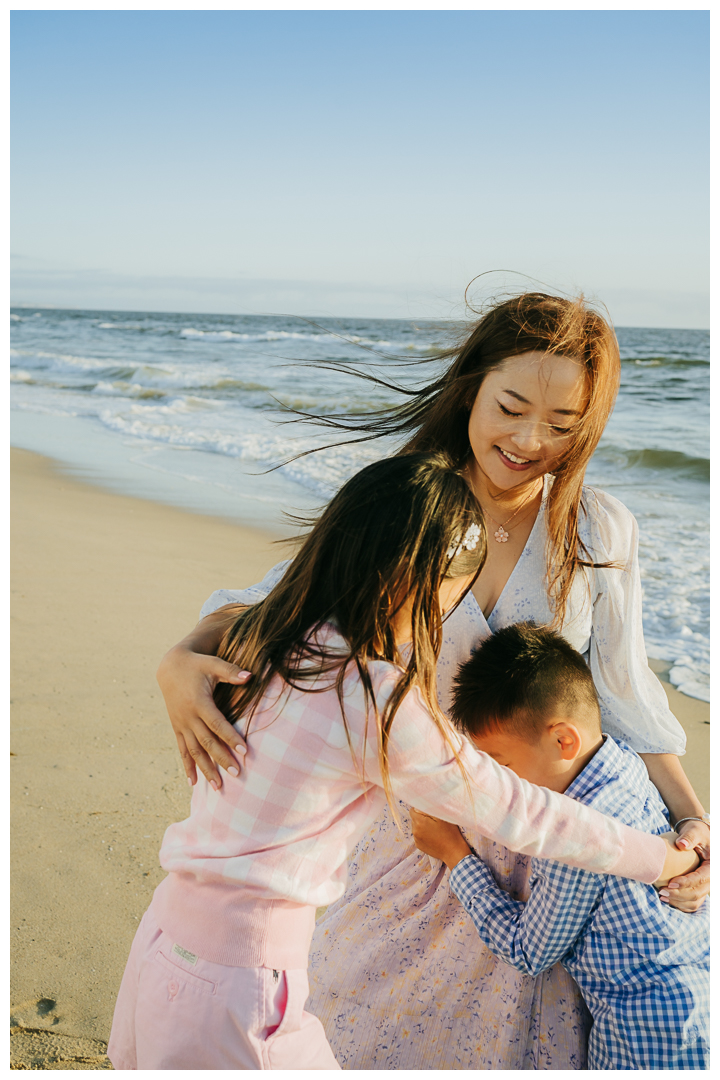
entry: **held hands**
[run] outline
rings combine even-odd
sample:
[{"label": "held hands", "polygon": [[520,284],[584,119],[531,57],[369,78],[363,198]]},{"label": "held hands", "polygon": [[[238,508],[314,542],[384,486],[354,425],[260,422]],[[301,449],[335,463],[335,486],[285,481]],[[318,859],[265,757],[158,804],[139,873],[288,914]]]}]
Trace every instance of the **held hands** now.
[{"label": "held hands", "polygon": [[420,851],[443,862],[452,870],[456,864],[472,852],[457,825],[452,824],[410,807],[409,809],[413,828],[413,834],[416,845]]},{"label": "held hands", "polygon": [[[685,856],[694,856],[694,862],[688,867],[672,868],[669,882],[657,882],[665,887],[660,889],[660,896],[663,901],[682,911],[693,912],[701,907],[710,890],[710,829],[704,822],[690,820],[681,824],[678,837],[675,842],[675,853],[682,850]],[[663,873],[669,869],[667,859]]]}]

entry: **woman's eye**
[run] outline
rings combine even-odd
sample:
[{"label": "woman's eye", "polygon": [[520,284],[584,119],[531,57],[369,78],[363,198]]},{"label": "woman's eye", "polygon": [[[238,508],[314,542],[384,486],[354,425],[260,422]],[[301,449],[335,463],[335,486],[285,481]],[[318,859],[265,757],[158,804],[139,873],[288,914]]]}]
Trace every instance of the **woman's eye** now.
[{"label": "woman's eye", "polygon": [[[571,427],[565,427],[547,424],[547,429],[554,434],[560,436],[565,436],[571,434]],[[520,412],[515,412],[505,406],[498,399],[497,404],[503,415],[514,418],[518,418],[524,415]]]}]

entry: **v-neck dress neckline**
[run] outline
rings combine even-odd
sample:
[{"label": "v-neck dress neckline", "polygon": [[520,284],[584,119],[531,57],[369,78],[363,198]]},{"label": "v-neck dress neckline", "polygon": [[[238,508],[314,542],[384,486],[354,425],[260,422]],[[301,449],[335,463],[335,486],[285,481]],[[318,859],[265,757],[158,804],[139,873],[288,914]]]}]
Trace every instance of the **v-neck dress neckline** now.
[{"label": "v-neck dress neckline", "polygon": [[538,509],[534,523],[523,548],[513,568],[488,615],[485,615],[479,602],[471,590],[468,595],[470,603],[475,605],[477,612],[483,621],[489,632],[492,632],[491,621],[498,610],[505,594],[512,582],[531,547],[540,519],[544,521],[546,500],[550,485],[548,481],[553,478],[546,474],[544,481],[542,500]]}]

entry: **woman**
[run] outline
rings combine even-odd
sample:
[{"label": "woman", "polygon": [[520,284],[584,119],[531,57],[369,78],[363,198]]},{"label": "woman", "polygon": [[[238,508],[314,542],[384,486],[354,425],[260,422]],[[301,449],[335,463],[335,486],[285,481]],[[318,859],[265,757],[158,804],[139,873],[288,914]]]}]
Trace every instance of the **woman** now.
[{"label": "woman", "polygon": [[[446,707],[455,668],[493,630],[523,619],[552,624],[588,659],[602,704],[604,728],[640,752],[687,844],[709,845],[709,828],[699,820],[704,812],[679,764],[685,737],[647,663],[643,644],[636,525],[628,510],[610,496],[583,488],[584,473],[612,409],[619,383],[620,363],[616,337],[604,319],[581,302],[529,292],[489,309],[459,346],[444,355],[451,362],[441,378],[408,394],[401,406],[363,419],[361,433],[409,435],[403,452],[443,448],[468,477],[488,524],[488,559],[471,592],[445,623],[438,667],[438,697]],[[558,967],[533,980],[512,971],[479,946],[458,902],[450,894],[442,868],[415,850],[407,813],[397,826],[386,813],[374,824],[354,853],[347,894],[318,921],[311,958],[311,1006],[323,1022],[337,1059],[347,1068],[584,1068],[586,1012],[574,982]],[[236,742],[208,698],[216,679],[237,678],[237,671],[202,653],[215,652],[225,617],[220,613],[204,623],[165,659],[158,675],[190,778],[196,763],[216,783],[221,782],[207,751],[224,767],[236,767],[220,740]],[[469,840],[493,869],[499,882],[520,898],[527,883],[527,862],[468,830]],[[707,890],[708,868],[705,864],[667,898],[691,911]],[[232,600],[231,592],[213,596],[204,613]],[[264,594],[283,571],[282,565],[264,579],[258,595]]]}]

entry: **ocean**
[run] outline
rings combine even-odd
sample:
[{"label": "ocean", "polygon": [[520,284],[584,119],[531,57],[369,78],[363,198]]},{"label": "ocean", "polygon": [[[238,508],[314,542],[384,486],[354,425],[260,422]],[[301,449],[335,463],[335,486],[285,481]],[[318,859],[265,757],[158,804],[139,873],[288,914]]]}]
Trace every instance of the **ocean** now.
[{"label": "ocean", "polygon": [[[430,365],[404,369],[386,359],[429,356],[444,346],[447,327],[399,320],[322,319],[322,325],[287,316],[220,316],[21,308],[11,310],[12,444],[53,456],[80,475],[117,490],[286,532],[282,511],[319,507],[350,474],[392,448],[377,442],[331,448],[267,471],[300,451],[334,441],[330,431],[294,422],[282,405],[315,414],[358,413],[397,401],[396,394],[358,379],[350,371],[371,368],[376,374],[413,383],[431,376]],[[618,329],[623,366],[622,385],[617,405],[589,469],[588,482],[615,495],[631,509],[639,523],[645,635],[649,656],[672,662],[670,680],[686,694],[709,701],[709,333],[703,330]],[[337,360],[350,365],[348,373],[327,372],[319,364]]]}]

